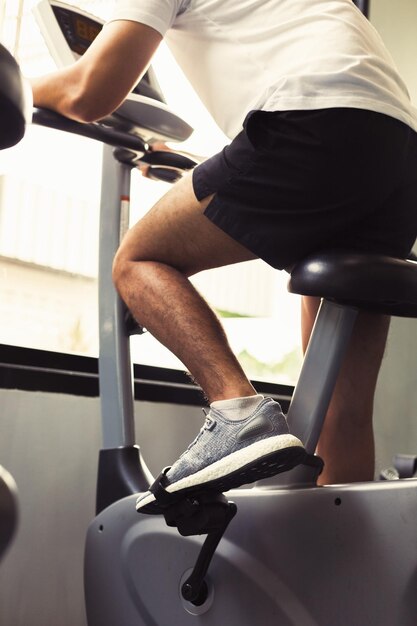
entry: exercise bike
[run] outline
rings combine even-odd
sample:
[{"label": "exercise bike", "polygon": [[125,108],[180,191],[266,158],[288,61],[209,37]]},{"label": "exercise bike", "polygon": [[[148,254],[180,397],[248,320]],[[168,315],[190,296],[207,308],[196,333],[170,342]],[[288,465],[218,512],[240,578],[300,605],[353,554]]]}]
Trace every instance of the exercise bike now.
[{"label": "exercise bike", "polygon": [[152,156],[140,132],[146,124],[125,112],[102,124],[82,125],[39,109],[34,115],[35,122],[83,135],[104,143],[99,272],[100,348],[99,366],[104,445],[100,453],[97,494],[97,515],[90,525],[86,540],[84,577],[88,626],[185,626],[196,623],[277,626],[415,626],[417,613],[417,532],[417,483],[414,479],[316,487],[322,462],[314,454],[322,423],[358,311],[364,309],[417,318],[417,263],[361,254],[323,254],[300,263],[293,270],[288,284],[291,292],[323,299],[288,415],[291,431],[304,442],[308,455],[304,463],[288,473],[246,488],[206,498],[201,495],[177,506],[169,517],[139,515],[135,509],[136,492],[145,490],[153,479],[140,455],[134,436],[132,383],[129,336],[141,332],[128,315],[111,282],[111,263],[128,220],[130,170],[140,158],[177,176],[194,165],[173,154],[171,164],[163,163],[164,155]]}]

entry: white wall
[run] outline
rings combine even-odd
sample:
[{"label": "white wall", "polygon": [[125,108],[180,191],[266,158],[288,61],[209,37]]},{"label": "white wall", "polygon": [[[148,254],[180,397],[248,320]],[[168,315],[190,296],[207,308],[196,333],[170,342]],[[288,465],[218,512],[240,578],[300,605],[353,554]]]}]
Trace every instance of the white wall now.
[{"label": "white wall", "polygon": [[370,19],[379,32],[392,55],[400,72],[408,87],[413,102],[417,105],[417,0],[371,0],[371,8]]},{"label": "white wall", "polygon": [[[379,380],[375,405],[375,422],[377,457],[377,469],[389,465],[390,455],[398,452],[412,454],[417,454],[417,377],[416,373],[417,357],[417,321],[397,318],[392,320],[391,328],[385,357]],[[417,0],[371,0],[371,21],[377,29],[393,57],[400,72],[408,87],[413,102],[417,106]]]},{"label": "white wall", "polygon": [[[94,516],[98,451],[101,445],[99,399],[48,393],[27,392],[0,389],[0,457],[2,465],[13,475],[19,490],[19,528],[10,549],[0,564],[0,626],[86,626],[83,592],[83,561],[84,541],[88,525]],[[136,402],[135,406],[137,437],[144,458],[154,476],[175,460],[198,431],[202,423],[201,411],[195,407],[143,402]]]}]

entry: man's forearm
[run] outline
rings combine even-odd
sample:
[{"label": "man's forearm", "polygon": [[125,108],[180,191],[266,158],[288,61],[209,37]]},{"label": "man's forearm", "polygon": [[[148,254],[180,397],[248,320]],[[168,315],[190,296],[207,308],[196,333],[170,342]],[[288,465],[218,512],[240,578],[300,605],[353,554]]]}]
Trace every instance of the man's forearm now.
[{"label": "man's forearm", "polygon": [[162,38],[159,32],[148,26],[128,20],[117,20],[106,25],[85,53],[73,64],[49,75],[31,80],[35,106],[49,108],[78,121],[89,122],[101,119],[117,109],[146,70],[154,53]]},{"label": "man's forearm", "polygon": [[79,89],[72,79],[70,72],[64,69],[41,77],[30,79],[33,93],[34,106],[46,108],[53,110],[78,121],[84,121],[82,115],[77,110],[77,103],[79,99]]}]

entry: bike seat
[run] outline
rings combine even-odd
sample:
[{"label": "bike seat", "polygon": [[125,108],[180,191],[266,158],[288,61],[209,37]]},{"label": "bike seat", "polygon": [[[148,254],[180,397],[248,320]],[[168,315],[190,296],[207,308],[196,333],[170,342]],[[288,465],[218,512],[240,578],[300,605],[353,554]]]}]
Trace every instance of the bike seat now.
[{"label": "bike seat", "polygon": [[375,254],[327,252],[308,257],[294,266],[288,284],[288,290],[292,293],[320,297],[345,305],[395,316],[408,317],[417,317],[417,262]]}]

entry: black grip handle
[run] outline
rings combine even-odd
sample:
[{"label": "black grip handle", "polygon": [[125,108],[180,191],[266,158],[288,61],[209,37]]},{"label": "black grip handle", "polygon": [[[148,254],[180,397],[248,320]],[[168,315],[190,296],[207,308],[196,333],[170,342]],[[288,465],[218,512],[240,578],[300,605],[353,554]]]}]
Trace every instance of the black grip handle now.
[{"label": "black grip handle", "polygon": [[155,166],[170,167],[181,170],[189,170],[194,168],[197,164],[195,161],[179,153],[168,151],[153,151],[149,152],[139,159],[142,162],[151,166]]},{"label": "black grip handle", "polygon": [[142,141],[138,136],[122,131],[113,128],[97,122],[89,123],[83,123],[72,120],[54,111],[43,108],[35,108],[33,112],[33,123],[43,126],[83,136],[115,147],[128,149],[143,154],[149,149],[147,144]]}]

